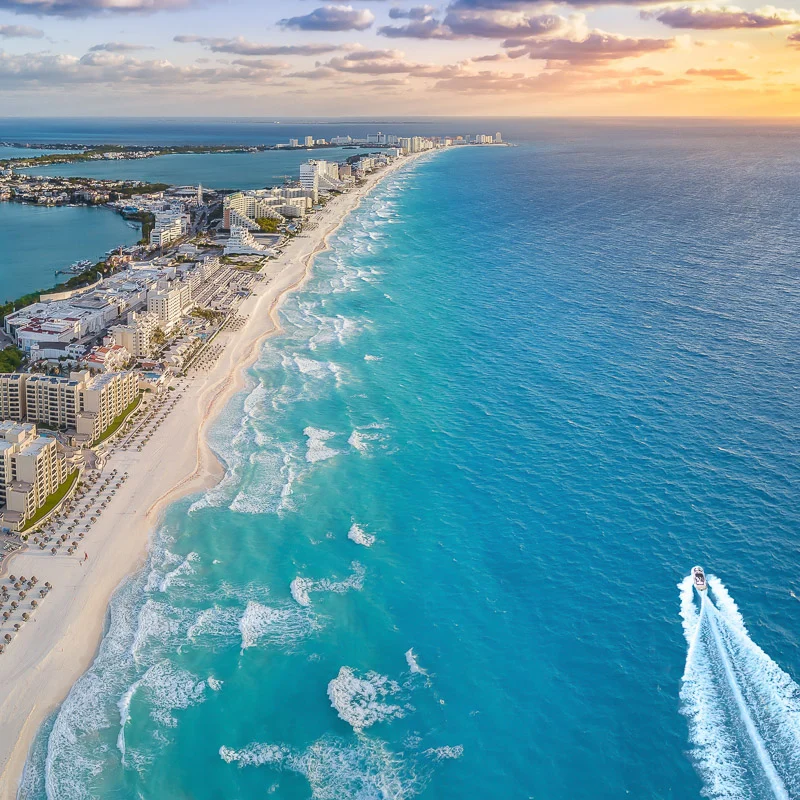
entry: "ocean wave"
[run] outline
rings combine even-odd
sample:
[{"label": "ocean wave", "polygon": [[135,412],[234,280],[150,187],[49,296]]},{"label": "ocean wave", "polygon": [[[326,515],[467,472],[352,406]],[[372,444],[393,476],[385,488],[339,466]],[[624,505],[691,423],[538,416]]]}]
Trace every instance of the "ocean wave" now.
[{"label": "ocean wave", "polygon": [[306,461],[313,463],[329,459],[339,454],[339,451],[329,447],[326,443],[337,434],[330,431],[309,426],[304,429],[303,433],[307,438],[307,446]]},{"label": "ocean wave", "polygon": [[353,522],[348,532],[348,538],[355,543],[366,547],[370,547],[376,542],[376,537],[372,534],[368,533],[364,528],[357,523]]},{"label": "ocean wave", "polygon": [[428,672],[419,665],[417,658],[411,647],[405,654],[406,661],[408,665],[410,672],[414,674],[428,675]]},{"label": "ocean wave", "polygon": [[373,671],[368,672],[360,678],[352,668],[343,665],[336,677],[328,683],[328,696],[339,717],[350,725],[357,733],[377,723],[403,717],[406,712],[402,706],[386,701],[400,693],[401,686],[386,676]]},{"label": "ocean wave", "polygon": [[425,786],[424,770],[417,770],[412,761],[390,750],[386,742],[362,736],[346,741],[332,735],[326,735],[304,750],[297,750],[282,744],[253,743],[239,750],[224,746],[219,749],[220,758],[227,763],[245,767],[269,766],[279,770],[286,770],[302,775],[309,783],[312,800],[407,800],[420,792]]},{"label": "ocean wave", "polygon": [[299,605],[306,607],[311,605],[310,593],[323,592],[342,593],[352,590],[360,591],[363,587],[365,568],[358,562],[353,561],[351,565],[352,574],[347,578],[341,581],[327,579],[315,580],[298,576],[291,582],[290,589],[292,596]]},{"label": "ocean wave", "polygon": [[250,601],[238,623],[241,639],[241,651],[266,643],[275,644],[286,647],[309,634],[318,624],[312,615],[299,610],[269,607],[255,601]]}]

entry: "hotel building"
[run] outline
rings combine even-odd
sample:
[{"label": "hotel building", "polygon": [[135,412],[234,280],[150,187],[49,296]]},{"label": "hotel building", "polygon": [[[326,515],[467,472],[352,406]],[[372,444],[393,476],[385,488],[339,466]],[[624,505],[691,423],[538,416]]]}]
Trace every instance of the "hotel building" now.
[{"label": "hotel building", "polygon": [[0,424],[0,523],[15,530],[21,530],[26,523],[68,477],[68,470],[63,451],[55,439],[38,434],[35,424],[3,421]]}]

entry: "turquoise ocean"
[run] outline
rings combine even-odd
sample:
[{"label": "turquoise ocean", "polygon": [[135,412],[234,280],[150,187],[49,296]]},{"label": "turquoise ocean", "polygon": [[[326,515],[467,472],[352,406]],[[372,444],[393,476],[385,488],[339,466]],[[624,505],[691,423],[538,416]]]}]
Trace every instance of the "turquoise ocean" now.
[{"label": "turquoise ocean", "polygon": [[[116,591],[98,656],[36,738],[21,787],[21,798],[121,798],[443,799],[800,798],[800,577],[799,344],[800,128],[765,125],[517,123],[513,148],[466,148],[428,156],[388,178],[335,233],[304,288],[288,298],[281,312],[284,333],[265,342],[242,390],[219,417],[209,440],[228,469],[220,486],[171,506],[154,536],[148,564]],[[699,604],[685,578],[694,563],[712,573],[711,598]]]}]

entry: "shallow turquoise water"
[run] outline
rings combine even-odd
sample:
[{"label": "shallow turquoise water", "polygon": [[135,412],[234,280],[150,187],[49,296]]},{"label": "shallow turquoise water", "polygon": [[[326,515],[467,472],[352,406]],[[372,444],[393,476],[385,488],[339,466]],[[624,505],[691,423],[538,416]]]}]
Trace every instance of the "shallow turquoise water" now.
[{"label": "shallow turquoise water", "polygon": [[322,148],[311,150],[265,151],[238,153],[176,154],[136,160],[100,160],[86,163],[49,165],[21,171],[26,174],[59,177],[77,176],[90,178],[120,180],[126,179],[166,183],[171,185],[200,184],[212,189],[225,188],[254,189],[283,183],[285,177],[296,179],[299,172],[299,166],[310,158],[339,161],[366,151],[362,149]]},{"label": "shallow turquoise water", "polygon": [[32,291],[47,289],[66,279],[65,275],[56,276],[55,271],[66,267],[78,260],[100,260],[111,248],[135,243],[141,236],[140,227],[128,223],[110,209],[83,207],[43,207],[2,201],[0,208],[0,301],[10,300]]},{"label": "shallow turquoise water", "polygon": [[[799,692],[789,676],[800,676],[797,558],[798,507],[798,211],[797,135],[792,128],[664,130],[575,126],[551,136],[537,128],[520,147],[441,153],[389,179],[333,237],[331,251],[317,258],[313,280],[282,309],[285,334],[266,343],[243,391],[216,424],[211,441],[229,468],[220,487],[172,507],[156,537],[149,565],[116,593],[99,657],[37,739],[22,797],[360,798],[669,798],[777,796],[738,708],[734,680],[790,797],[795,795]],[[699,618],[689,590],[677,588],[695,562],[721,578],[712,584],[717,611]]]}]

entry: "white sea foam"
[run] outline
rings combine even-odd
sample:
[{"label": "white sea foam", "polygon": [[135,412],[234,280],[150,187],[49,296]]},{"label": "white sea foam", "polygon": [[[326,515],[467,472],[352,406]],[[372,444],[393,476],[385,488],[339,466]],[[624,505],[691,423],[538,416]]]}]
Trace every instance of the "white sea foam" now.
[{"label": "white sea foam", "polygon": [[242,651],[260,644],[276,644],[286,647],[318,626],[311,614],[293,609],[275,608],[263,605],[255,601],[249,601],[239,623]]},{"label": "white sea foam", "polygon": [[687,644],[687,660],[680,693],[683,713],[688,717],[694,759],[705,785],[705,794],[711,798],[738,800],[765,793],[780,800],[800,796],[800,687],[750,638],[739,610],[722,583],[715,576],[709,576],[709,596],[704,597],[697,608],[690,577],[681,582],[681,612]]},{"label": "white sea foam", "polygon": [[167,573],[164,576],[159,585],[159,592],[165,593],[176,579],[184,575],[192,574],[194,570],[191,564],[199,558],[198,553],[190,552],[182,562],[173,570]]},{"label": "white sea foam", "polygon": [[207,679],[207,684],[209,688],[213,691],[220,691],[223,685],[224,681],[217,679],[210,675]]},{"label": "white sea foam", "polygon": [[291,582],[290,589],[292,596],[299,605],[304,606],[312,605],[310,595],[317,592],[343,593],[350,590],[360,591],[363,587],[365,569],[359,562],[353,561],[350,566],[352,572],[349,577],[340,581],[328,579],[314,580],[298,576]]},{"label": "white sea foam", "polygon": [[348,532],[348,538],[355,543],[366,547],[370,547],[376,542],[376,537],[372,534],[368,533],[364,528],[357,523],[353,522]]},{"label": "white sea foam", "polygon": [[414,766],[390,750],[384,742],[363,735],[348,741],[329,735],[320,739],[303,751],[295,750],[285,745],[254,743],[238,750],[225,746],[220,748],[220,756],[226,763],[235,763],[242,767],[268,766],[280,770],[288,770],[304,776],[309,783],[312,800],[342,800],[347,797],[356,800],[408,800],[424,787],[424,778]]},{"label": "white sea foam", "polygon": [[453,746],[444,746],[436,748],[428,748],[424,753],[437,761],[456,759],[463,757],[463,745],[455,745]]},{"label": "white sea foam", "polygon": [[368,672],[360,678],[351,667],[343,666],[336,677],[328,683],[328,696],[339,717],[352,726],[355,731],[359,732],[377,723],[404,716],[404,710],[402,706],[385,701],[399,694],[400,686],[386,676],[373,671]]},{"label": "white sea foam", "polygon": [[126,751],[125,744],[125,728],[130,719],[130,705],[134,695],[139,687],[141,681],[137,680],[129,687],[119,700],[118,705],[120,717],[120,729],[117,740],[117,747],[120,752],[124,763]]},{"label": "white sea foam", "polygon": [[310,579],[298,576],[293,579],[290,585],[290,591],[295,601],[302,606],[309,606],[311,602],[309,594],[313,586],[314,582]]},{"label": "white sea foam", "polygon": [[151,666],[139,682],[140,691],[146,692],[151,706],[150,717],[167,727],[177,727],[178,722],[173,712],[184,709],[203,701],[207,683],[186,671],[176,667],[168,659]]},{"label": "white sea foam", "polygon": [[429,673],[419,665],[417,658],[411,647],[405,654],[407,664],[411,673],[426,675]]},{"label": "white sea foam", "polygon": [[370,354],[365,354],[363,358],[364,360],[369,362],[372,361],[381,361],[383,357],[379,356]]},{"label": "white sea foam", "polygon": [[336,435],[334,432],[309,426],[304,429],[303,433],[307,438],[307,445],[306,460],[310,463],[314,463],[331,458],[339,454],[340,452],[330,447],[325,443]]}]

